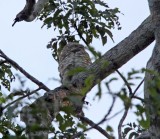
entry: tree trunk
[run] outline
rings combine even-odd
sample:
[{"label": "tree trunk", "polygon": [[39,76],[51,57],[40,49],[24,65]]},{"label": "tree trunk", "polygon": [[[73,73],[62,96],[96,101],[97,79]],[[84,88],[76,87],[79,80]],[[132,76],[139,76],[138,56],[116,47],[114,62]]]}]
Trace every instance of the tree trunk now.
[{"label": "tree trunk", "polygon": [[149,0],[149,5],[151,13],[152,21],[152,25],[154,28],[154,32],[156,43],[151,57],[147,64],[147,65],[146,69],[148,70],[145,75],[144,92],[144,97],[146,102],[147,118],[149,118],[150,122],[150,126],[149,130],[150,136],[151,139],[159,139],[160,137],[160,105],[159,101],[160,95],[160,90],[158,85],[157,85],[160,79],[159,72],[160,74],[160,19],[160,1],[158,0]]},{"label": "tree trunk", "polygon": [[[156,139],[160,139],[160,115],[159,117],[160,106],[152,100],[154,99],[151,91],[152,85],[155,81],[159,80],[160,54],[160,23],[158,19],[160,19],[160,0],[149,0],[149,4],[151,11],[151,15],[134,31],[126,38],[113,48],[104,54],[101,59],[99,59],[93,63],[89,63],[89,65],[85,65],[85,70],[71,77],[65,77],[67,74],[62,72],[65,72],[63,65],[60,71],[62,71],[61,76],[66,75],[62,78],[62,82],[67,86],[70,86],[70,89],[61,87],[50,92],[48,92],[43,96],[37,100],[30,106],[23,108],[21,115],[22,120],[28,125],[28,129],[30,128],[30,124],[34,125],[38,124],[41,127],[47,129],[46,132],[40,130],[38,133],[34,133],[28,130],[30,138],[37,138],[37,136],[40,138],[47,138],[48,131],[48,127],[51,123],[52,120],[57,112],[59,112],[59,107],[66,104],[63,103],[62,99],[72,92],[81,92],[81,88],[84,87],[84,82],[87,77],[93,76],[94,81],[88,89],[89,91],[95,84],[96,86],[97,81],[102,80],[124,64],[144,49],[156,39],[156,44],[151,57],[147,64],[147,69],[157,72],[156,75],[150,72],[146,72],[145,79],[144,91],[144,95],[146,103],[146,107],[148,110],[148,116],[150,120],[150,126],[149,131],[150,135],[139,137],[139,139],[149,139],[147,138]],[[37,112],[36,117],[34,112],[31,107],[36,108],[44,109],[46,113],[44,116],[42,111]],[[157,92],[156,96],[160,98],[160,89],[156,87]],[[65,78],[68,80],[63,80]],[[70,65],[65,65],[68,66]]]}]

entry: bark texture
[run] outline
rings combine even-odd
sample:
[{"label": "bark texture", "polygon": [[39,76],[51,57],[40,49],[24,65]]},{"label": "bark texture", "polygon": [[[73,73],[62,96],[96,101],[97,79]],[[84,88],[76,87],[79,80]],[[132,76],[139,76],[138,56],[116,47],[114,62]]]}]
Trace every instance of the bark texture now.
[{"label": "bark texture", "polygon": [[32,104],[23,108],[21,112],[21,119],[24,123],[25,121],[27,132],[26,130],[29,139],[48,139],[49,129],[50,126],[53,119],[57,114],[60,110],[60,106],[61,107],[69,105],[69,102],[67,101],[63,101],[68,95],[69,91],[67,88],[63,87],[59,87],[51,91],[45,93],[45,95],[39,98]]},{"label": "bark texture", "polygon": [[[61,106],[69,105],[73,105],[77,110],[77,104],[70,104],[70,102],[64,102],[63,99],[68,96],[72,93],[77,93],[80,100],[84,97],[81,93],[82,88],[85,87],[85,81],[89,76],[93,76],[93,81],[91,85],[86,92],[92,88],[98,81],[102,80],[119,68],[144,49],[152,43],[156,38],[156,44],[152,56],[147,64],[147,69],[153,70],[159,73],[160,59],[159,50],[160,52],[160,31],[159,22],[160,16],[159,12],[160,8],[160,0],[149,0],[149,5],[151,10],[151,14],[140,26],[121,42],[104,54],[101,59],[97,60],[92,64],[88,55],[84,50],[82,45],[70,43],[63,49],[61,54],[59,57],[59,68],[60,74],[62,81],[63,86],[60,87],[52,91],[46,93],[45,95],[38,99],[31,105],[23,108],[21,115],[21,119],[25,122],[28,128],[28,133],[30,138],[47,138],[49,131],[48,127],[55,116],[59,111]],[[151,74],[147,71],[145,79],[145,86],[144,90],[145,92],[146,106],[148,110],[148,116],[151,122],[149,132],[144,133],[136,139],[160,139],[160,120],[158,112],[159,112],[159,105],[157,108],[153,102],[152,97],[149,90],[149,81],[156,79],[155,74]],[[34,9],[31,15],[35,18],[48,0],[39,0],[34,7]],[[30,128],[35,125],[38,126],[41,130],[35,133],[30,131]],[[70,74],[69,70],[73,70],[81,66],[81,71],[74,74]],[[82,108],[82,103],[80,103],[78,107]],[[36,108],[36,113],[35,115],[34,108]]]},{"label": "bark texture", "polygon": [[[160,109],[160,105],[158,102],[160,101],[158,100],[160,97],[160,91],[158,86],[156,85],[160,78],[159,74],[160,72],[160,17],[160,1],[158,0],[148,0],[151,13],[152,23],[153,29],[154,27],[154,32],[156,43],[151,57],[147,64],[147,66],[146,68],[152,72],[146,72],[145,77],[144,92],[144,96],[146,103],[146,105],[147,115],[150,121],[150,126],[149,130],[150,136],[151,139],[159,139],[160,137],[160,113],[159,115]],[[156,91],[153,91],[154,90]]]},{"label": "bark texture", "polygon": [[[50,92],[48,92],[43,96],[35,101],[32,105],[24,107],[21,114],[21,119],[26,123],[27,127],[28,134],[31,139],[44,137],[42,138],[46,139],[49,132],[48,128],[56,114],[59,112],[60,107],[66,104],[62,103],[64,98],[72,93],[77,93],[79,94],[77,98],[80,100],[84,97],[81,93],[82,87],[85,87],[85,79],[90,76],[94,77],[94,80],[91,85],[88,89],[89,90],[95,85],[97,80],[101,80],[103,79],[127,62],[130,59],[147,47],[151,43],[154,41],[154,35],[153,30],[151,24],[151,19],[149,16],[141,25],[126,38],[112,49],[105,53],[103,57],[91,64],[88,54],[84,50],[83,46],[78,44],[72,43],[68,44],[67,47],[62,49],[62,53],[59,57],[59,69],[62,80],[62,83],[64,83],[65,87],[61,87],[54,90]],[[68,71],[73,69],[78,66],[82,66],[82,72],[72,75],[68,74]],[[78,103],[73,105],[76,111],[81,112],[79,111],[82,107],[82,103]],[[36,125],[39,129],[43,129],[33,133],[30,129]],[[34,111],[35,107],[37,109]],[[35,113],[36,110],[36,115]]]},{"label": "bark texture", "polygon": [[81,85],[81,87],[85,80],[88,76],[92,76],[94,77],[94,81],[91,87],[92,87],[98,82],[96,81],[102,80],[105,78],[117,69],[119,68],[126,63],[137,54],[146,48],[150,44],[154,41],[154,32],[151,21],[151,16],[149,16],[142,24],[127,37],[114,47],[105,53],[102,57],[102,58],[97,60],[88,66],[87,65],[87,69],[85,72],[81,72],[79,73],[75,76],[74,77],[72,81],[73,84]]},{"label": "bark texture", "polygon": [[[62,84],[63,86],[57,88],[52,91],[46,92],[44,96],[36,100],[32,105],[24,107],[22,110],[21,115],[21,120],[25,122],[27,127],[27,131],[29,138],[30,139],[35,139],[39,138],[46,139],[48,138],[49,130],[49,125],[50,127],[52,121],[58,113],[59,112],[61,107],[66,106],[72,106],[74,111],[78,114],[80,115],[84,114],[82,113],[83,99],[85,96],[81,94],[80,88],[75,87],[71,85],[71,81],[74,76],[79,70],[77,72],[77,68],[84,71],[84,68],[91,64],[91,61],[89,57],[88,53],[86,53],[83,46],[79,44],[75,43],[68,43],[61,51],[59,54],[59,67],[60,75],[62,80]],[[73,101],[69,102],[66,98],[70,97],[71,95]]]}]

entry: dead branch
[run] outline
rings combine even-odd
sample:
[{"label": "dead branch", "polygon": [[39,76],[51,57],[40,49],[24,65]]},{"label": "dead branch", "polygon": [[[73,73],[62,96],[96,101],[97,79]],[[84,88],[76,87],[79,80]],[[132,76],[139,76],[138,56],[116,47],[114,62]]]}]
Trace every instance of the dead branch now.
[{"label": "dead branch", "polygon": [[39,81],[34,77],[27,72],[20,66],[14,61],[11,59],[6,55],[5,54],[1,49],[0,51],[1,57],[2,57],[16,69],[17,69],[23,74],[30,80],[39,86],[39,88],[40,88],[46,91],[50,91],[50,89],[41,82]]}]

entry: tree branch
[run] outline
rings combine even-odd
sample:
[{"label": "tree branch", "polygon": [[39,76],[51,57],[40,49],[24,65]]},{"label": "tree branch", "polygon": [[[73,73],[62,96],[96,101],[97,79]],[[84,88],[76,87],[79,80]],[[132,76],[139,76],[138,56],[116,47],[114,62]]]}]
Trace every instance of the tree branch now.
[{"label": "tree branch", "polygon": [[128,89],[130,94],[132,94],[132,89],[129,84],[128,82],[122,74],[117,70],[116,69],[117,72],[124,82]]},{"label": "tree branch", "polygon": [[101,58],[97,60],[93,63],[88,66],[86,72],[81,72],[75,76],[74,77],[72,80],[72,83],[75,84],[83,86],[84,81],[87,77],[92,76],[94,75],[93,84],[89,89],[90,89],[95,85],[97,84],[97,81],[102,80],[105,78],[117,69],[127,62],[137,54],[147,47],[150,44],[154,41],[154,33],[153,28],[151,24],[151,17],[149,16],[140,26],[127,37],[122,41],[114,47],[105,53]]},{"label": "tree branch", "polygon": [[[67,106],[71,104],[65,99],[71,92],[65,87],[61,86],[57,88],[55,88],[55,89],[45,93],[44,95],[36,100],[31,105],[23,107],[21,112],[20,115],[22,121],[25,122],[26,126],[27,134],[31,139],[35,139],[39,138],[48,139],[49,129],[50,126],[52,121],[59,112],[61,107]],[[34,129],[35,125],[37,130]],[[74,106],[73,108],[75,108]]]},{"label": "tree branch", "polygon": [[39,86],[39,88],[40,88],[46,91],[50,91],[50,89],[41,82],[39,81],[34,77],[27,72],[14,61],[4,54],[4,53],[0,48],[0,52],[1,56],[2,57],[16,69],[17,69],[23,74],[30,80]]},{"label": "tree branch", "polygon": [[[154,32],[156,43],[152,53],[152,55],[147,64],[146,69],[149,71],[153,71],[151,72],[147,72],[147,70],[145,74],[144,91],[144,98],[146,102],[145,104],[146,110],[146,114],[147,118],[150,122],[149,129],[150,138],[153,139],[159,139],[160,137],[160,116],[159,112],[160,108],[159,98],[160,96],[159,92],[159,87],[158,83],[160,78],[160,40],[160,19],[159,21],[160,15],[160,1],[158,0],[148,0],[149,6],[151,12],[152,20],[152,25],[154,29]],[[154,74],[155,73],[157,74]]]},{"label": "tree branch", "polygon": [[130,101],[128,101],[127,106],[126,104],[125,108],[126,106],[125,111],[119,123],[118,128],[118,135],[119,139],[122,139],[122,134],[121,136],[122,132],[121,129],[124,121],[128,113],[131,103],[132,98],[134,97],[137,91],[142,84],[144,80],[145,79],[143,79],[136,88],[134,92],[132,94],[131,92]]},{"label": "tree branch", "polygon": [[129,110],[129,105],[125,110],[125,111],[118,125],[118,139],[122,139],[122,133],[121,129],[124,121],[127,115]]},{"label": "tree branch", "polygon": [[[76,75],[73,76],[72,79],[73,88],[78,87],[83,87],[85,79],[90,76],[93,76],[94,74],[94,79],[93,83],[90,87],[89,89],[91,89],[97,82],[95,81],[104,79],[106,77],[114,71],[120,67],[137,54],[144,49],[151,43],[154,41],[154,35],[153,30],[151,24],[151,17],[148,17],[140,26],[125,39],[113,48],[104,54],[101,59],[100,59],[96,61],[92,64],[92,63],[88,66],[87,67],[85,71],[81,72]],[[52,115],[56,114],[54,113],[49,111],[53,111],[55,109],[53,104],[52,106],[53,108],[48,110],[49,113],[53,113]],[[47,102],[45,101],[44,100],[43,105],[47,105]],[[65,75],[61,74],[63,78],[68,74],[63,74]],[[35,103],[38,108],[39,106],[42,102],[40,104],[36,104],[36,101]],[[129,111],[126,111],[124,115],[125,118],[126,114]],[[77,54],[76,53],[75,49],[72,53],[73,53]],[[103,66],[107,63],[106,62],[108,63],[107,66]],[[27,110],[25,107],[26,111],[31,111],[29,110],[31,109]],[[31,116],[31,114],[33,113],[29,112]],[[51,98],[55,98],[57,97],[53,97]],[[123,119],[122,122],[120,123],[123,123]],[[77,46],[76,49],[78,49]],[[65,71],[61,72],[63,73]],[[55,101],[54,99],[53,103]],[[25,113],[24,116],[26,115]]]},{"label": "tree branch", "polygon": [[86,117],[79,115],[77,116],[84,122],[85,122],[91,126],[91,127],[83,131],[78,133],[71,137],[73,138],[70,139],[74,138],[73,139],[80,136],[81,135],[85,132],[90,130],[94,128],[97,130],[109,139],[114,139],[114,137],[113,137],[106,132],[106,131],[102,129],[99,125],[106,121],[107,118],[111,112],[113,107],[115,103],[115,97],[113,97],[113,100],[111,105],[107,113],[101,121],[97,123],[94,123],[94,122],[90,120]]},{"label": "tree branch", "polygon": [[[85,132],[93,128],[95,128],[97,130],[107,138],[109,139],[113,139],[115,138],[110,135],[103,129],[97,124],[96,124],[92,121],[86,117],[82,116],[77,116],[84,122],[85,122],[91,126],[91,128],[85,130],[84,132]],[[74,138],[76,137],[75,135]]]},{"label": "tree branch", "polygon": [[[105,115],[103,119],[99,122],[96,124],[98,126],[107,120],[107,118],[110,114],[112,110],[115,103],[116,98],[117,97],[113,96],[113,100],[111,105],[108,111]],[[93,128],[94,128],[94,126],[90,127]]]},{"label": "tree branch", "polygon": [[136,88],[131,96],[131,98],[135,97],[135,95],[138,90],[143,83],[144,81],[144,79],[143,79]]},{"label": "tree branch", "polygon": [[16,102],[17,102],[23,99],[24,98],[25,98],[35,93],[41,89],[42,88],[39,88],[31,92],[26,94],[27,95],[22,95],[24,96],[20,97],[13,101],[9,103],[1,109],[4,110]]},{"label": "tree branch", "polygon": [[123,109],[120,110],[110,117],[105,119],[107,120],[105,121],[108,121],[112,119],[118,115],[125,110]]},{"label": "tree branch", "polygon": [[151,139],[151,137],[148,131],[146,131],[144,132],[139,136],[135,138],[137,139]]},{"label": "tree branch", "polygon": [[145,100],[143,98],[136,96],[135,96],[132,98],[139,100],[143,103],[145,103]]},{"label": "tree branch", "polygon": [[[96,60],[94,63],[87,66],[86,70],[77,74],[78,75],[73,76],[72,81],[72,85],[74,85],[74,87],[78,87],[78,86],[82,87],[84,86],[84,82],[87,78],[87,77],[95,75],[94,76],[93,83],[86,91],[86,92],[92,88],[93,86],[97,84],[97,81],[102,80],[105,78],[117,69],[119,68],[144,49],[150,44],[154,41],[154,31],[151,22],[151,17],[148,17],[141,25],[126,38],[121,42],[104,54],[101,59]],[[38,7],[42,7],[40,8],[36,7],[36,5],[35,6],[32,16],[35,18],[38,13],[37,11],[40,11],[42,8],[44,3],[43,3]],[[125,118],[127,114],[128,111],[127,108],[121,120],[120,125],[122,125]],[[39,1],[40,4],[40,0],[35,4],[37,4],[37,6]],[[42,2],[47,2],[47,0],[45,1],[45,0]],[[107,62],[107,66],[105,66],[106,64]],[[38,9],[39,9],[39,10],[35,10]]]}]

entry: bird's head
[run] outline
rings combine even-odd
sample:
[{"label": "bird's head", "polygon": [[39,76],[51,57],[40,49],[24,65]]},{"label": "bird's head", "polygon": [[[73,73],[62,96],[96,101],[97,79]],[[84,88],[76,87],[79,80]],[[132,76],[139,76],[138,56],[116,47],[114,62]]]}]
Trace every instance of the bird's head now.
[{"label": "bird's head", "polygon": [[27,18],[27,14],[26,16],[25,12],[21,11],[23,12],[18,13],[15,19],[14,20],[14,24],[13,22],[12,27],[18,22],[25,20]]}]

